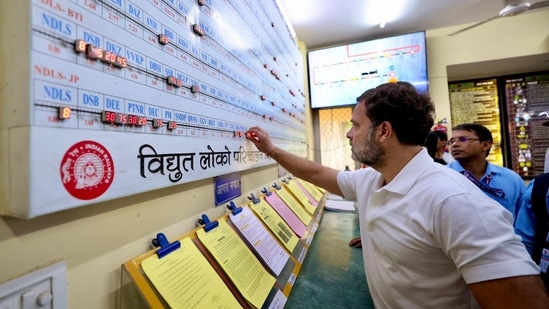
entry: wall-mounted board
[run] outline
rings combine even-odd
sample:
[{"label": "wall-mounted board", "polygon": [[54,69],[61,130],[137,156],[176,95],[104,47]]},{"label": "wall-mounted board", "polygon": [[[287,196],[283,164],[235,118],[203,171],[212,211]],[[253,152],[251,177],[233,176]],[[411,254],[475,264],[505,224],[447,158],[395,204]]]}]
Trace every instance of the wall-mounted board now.
[{"label": "wall-mounted board", "polygon": [[245,132],[253,125],[263,125],[281,147],[301,156],[306,156],[306,139],[304,127],[304,82],[302,56],[275,0],[258,1],[168,0],[26,0],[13,2],[3,1],[0,5],[0,38],[3,51],[0,70],[2,118],[0,162],[1,214],[27,218],[170,186],[274,163],[246,140]]}]

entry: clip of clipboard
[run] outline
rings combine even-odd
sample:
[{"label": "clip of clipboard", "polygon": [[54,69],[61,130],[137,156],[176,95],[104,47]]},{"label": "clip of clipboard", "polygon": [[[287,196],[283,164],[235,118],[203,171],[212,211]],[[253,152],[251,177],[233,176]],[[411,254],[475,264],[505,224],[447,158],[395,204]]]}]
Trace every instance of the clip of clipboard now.
[{"label": "clip of clipboard", "polygon": [[160,248],[156,251],[156,253],[159,259],[180,248],[181,246],[180,242],[177,240],[171,243],[168,240],[166,236],[162,233],[158,233],[156,237],[151,241],[153,246],[158,247]]},{"label": "clip of clipboard", "polygon": [[206,214],[202,214],[201,219],[198,219],[197,221],[200,225],[204,225],[204,229],[207,233],[208,232],[216,228],[219,224],[219,222],[217,221],[213,221],[212,223]]},{"label": "clip of clipboard", "polygon": [[262,191],[261,192],[265,194],[267,196],[269,196],[273,193],[271,192],[265,188],[264,188],[260,190]]},{"label": "clip of clipboard", "polygon": [[260,203],[261,200],[259,198],[255,197],[253,193],[252,194],[251,193],[249,197],[248,195],[248,199],[252,201],[255,205],[256,204]]},{"label": "clip of clipboard", "polygon": [[281,190],[280,184],[279,186],[276,182],[274,183],[273,183],[272,187],[276,189],[277,190]]},{"label": "clip of clipboard", "polygon": [[242,208],[241,207],[237,207],[235,203],[232,200],[229,205],[225,206],[233,213],[231,214],[235,215],[241,212],[242,210]]}]

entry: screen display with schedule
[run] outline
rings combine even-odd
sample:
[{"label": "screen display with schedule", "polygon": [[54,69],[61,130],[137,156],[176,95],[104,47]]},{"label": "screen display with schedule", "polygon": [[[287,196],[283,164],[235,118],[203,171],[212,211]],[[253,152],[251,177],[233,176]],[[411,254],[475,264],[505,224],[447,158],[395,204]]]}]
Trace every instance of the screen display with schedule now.
[{"label": "screen display with schedule", "polygon": [[[10,154],[28,153],[28,162],[22,162],[20,169],[29,169],[28,178],[15,174],[13,187],[29,187],[23,198],[14,198],[21,192],[11,193],[10,205],[21,217],[32,217],[62,210],[275,163],[272,159],[257,151],[244,133],[252,126],[259,125],[267,130],[279,146],[300,156],[306,156],[304,83],[302,55],[285,22],[275,0],[259,1],[117,0],[22,0],[29,4],[13,7],[19,12],[2,10],[0,18],[7,18],[9,13],[27,17],[13,24],[14,28],[29,29],[30,45],[26,49],[26,40],[14,40],[5,52],[16,51],[26,60],[27,70],[6,66],[14,80],[29,80],[21,84],[10,83],[6,90],[18,94],[2,111],[15,112],[17,120],[2,124],[2,132],[12,137],[13,144],[8,145]],[[11,29],[2,29],[0,35],[6,36]],[[17,143],[21,138],[29,143]]]},{"label": "screen display with schedule", "polygon": [[413,33],[350,44],[322,49],[308,51],[308,68],[311,104],[311,108],[320,108],[351,105],[356,103],[356,98],[365,91],[386,82],[405,81],[412,83],[420,92],[428,91],[427,61],[425,31]]},{"label": "screen display with schedule", "polygon": [[549,118],[549,72],[543,72],[539,73],[531,73],[503,77],[505,95],[503,99],[505,100],[509,134],[508,133],[509,143],[510,167],[514,169],[518,174],[525,178],[532,178],[544,173],[545,163],[545,155],[549,148],[549,127],[543,125]]}]

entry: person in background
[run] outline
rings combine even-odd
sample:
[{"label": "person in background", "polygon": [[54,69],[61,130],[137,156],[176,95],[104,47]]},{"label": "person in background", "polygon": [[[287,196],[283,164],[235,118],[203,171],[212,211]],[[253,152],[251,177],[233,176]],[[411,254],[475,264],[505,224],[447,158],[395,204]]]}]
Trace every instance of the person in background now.
[{"label": "person in background", "polygon": [[437,157],[438,149],[438,145],[440,142],[438,135],[434,132],[430,132],[426,140],[424,145],[427,150],[428,154],[432,157],[435,162],[445,165],[448,164],[441,157]]},{"label": "person in background", "polygon": [[441,159],[445,161],[447,163],[453,162],[454,160],[450,153],[447,150],[447,142],[448,138],[446,133],[442,131],[438,130],[434,130],[433,133],[437,135],[439,139],[439,141],[437,145],[437,148],[436,157]]},{"label": "person in background", "polygon": [[258,150],[268,155],[295,176],[324,188],[329,192],[357,201],[361,238],[364,248],[362,252],[368,286],[376,308],[453,308],[549,308],[549,298],[539,277],[539,269],[532,260],[512,227],[512,215],[460,174],[433,161],[422,146],[434,122],[434,105],[426,94],[419,94],[411,84],[404,82],[381,84],[359,96],[351,118],[352,126],[347,133],[351,146],[352,158],[369,166],[355,171],[339,171],[298,156],[277,147],[265,130],[256,126],[250,128],[247,136]]},{"label": "person in background", "polygon": [[515,226],[515,231],[522,239],[522,241],[536,264],[540,265],[540,274],[547,289],[549,292],[549,252],[543,253],[544,249],[549,250],[549,173],[545,173],[535,177],[529,184],[523,198],[522,204],[519,210]]},{"label": "person in background", "polygon": [[505,167],[501,167],[488,162],[486,158],[490,151],[493,141],[491,132],[485,127],[478,124],[468,123],[458,125],[452,129],[452,138],[449,139],[448,143],[450,151],[455,161],[446,165],[462,174],[484,192],[488,196],[496,201],[512,213],[515,219],[521,205],[523,195],[526,189],[525,183],[517,173]]}]

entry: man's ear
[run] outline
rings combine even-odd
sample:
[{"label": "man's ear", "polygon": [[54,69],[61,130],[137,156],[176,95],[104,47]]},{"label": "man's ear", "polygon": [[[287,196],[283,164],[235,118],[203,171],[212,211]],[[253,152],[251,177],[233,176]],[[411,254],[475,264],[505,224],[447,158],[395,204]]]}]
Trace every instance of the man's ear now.
[{"label": "man's ear", "polygon": [[487,150],[491,148],[492,144],[492,142],[488,141],[484,141],[482,142],[483,144],[482,149],[485,150]]},{"label": "man's ear", "polygon": [[392,127],[390,123],[386,121],[385,121],[380,124],[380,137],[384,137],[387,138],[390,134],[392,130]]}]

